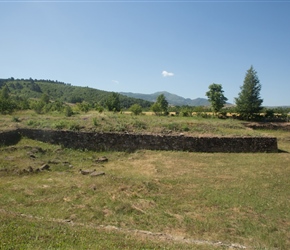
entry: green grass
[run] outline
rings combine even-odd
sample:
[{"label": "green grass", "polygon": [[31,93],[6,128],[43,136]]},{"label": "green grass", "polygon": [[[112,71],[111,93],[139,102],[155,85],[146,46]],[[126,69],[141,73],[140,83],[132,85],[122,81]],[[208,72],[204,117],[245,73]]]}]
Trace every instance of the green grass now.
[{"label": "green grass", "polygon": [[[104,122],[112,129],[118,125],[135,127],[141,131],[148,131],[177,130],[186,124],[191,132],[198,127],[204,134],[225,135],[261,135],[277,137],[280,153],[204,153],[170,152],[140,150],[133,153],[123,152],[95,152],[68,149],[24,138],[17,145],[0,148],[0,249],[227,249],[232,242],[252,249],[290,249],[290,214],[289,209],[290,186],[289,182],[290,166],[290,137],[288,131],[254,131],[244,128],[241,122],[212,119],[140,116],[139,118],[123,115],[103,114],[98,116],[97,126],[94,125],[95,112],[77,120],[60,118],[71,124],[78,122],[79,126],[84,126],[83,119],[92,127],[102,128]],[[104,176],[95,177],[85,176],[79,173],[80,168],[106,172]],[[40,167],[45,163],[50,164],[51,170],[38,173],[23,173],[29,166],[35,169]],[[45,128],[61,119],[51,117],[42,120],[38,118]],[[38,121],[33,116],[27,117],[17,114],[21,125],[25,119]],[[100,164],[95,161],[105,154],[110,160],[106,163]],[[14,124],[11,118],[1,116],[1,120],[10,124]],[[221,246],[214,245],[213,242],[223,242]],[[147,234],[136,230],[152,232]],[[196,242],[191,240],[201,240],[202,244]]]},{"label": "green grass", "polygon": [[[259,136],[263,133],[255,130],[245,128],[241,121],[231,119],[223,120],[215,118],[211,118],[205,119],[197,116],[191,117],[181,117],[146,115],[136,116],[128,114],[109,113],[111,112],[100,113],[96,111],[92,111],[87,113],[80,113],[70,117],[64,117],[64,115],[58,114],[50,114],[36,115],[34,111],[21,111],[12,115],[0,116],[0,129],[3,130],[24,127],[46,129],[59,129],[104,132],[120,132],[143,133],[168,134],[178,134],[182,133],[186,135],[205,136]],[[17,115],[17,121],[11,122]]]}]

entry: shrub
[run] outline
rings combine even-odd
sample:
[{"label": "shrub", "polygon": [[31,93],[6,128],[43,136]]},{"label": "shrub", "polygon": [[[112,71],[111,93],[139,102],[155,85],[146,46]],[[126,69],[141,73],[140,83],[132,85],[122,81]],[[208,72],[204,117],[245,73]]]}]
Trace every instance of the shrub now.
[{"label": "shrub", "polygon": [[66,117],[69,117],[73,115],[74,114],[72,108],[69,106],[65,106],[64,112]]},{"label": "shrub", "polygon": [[142,107],[138,104],[133,104],[130,108],[130,110],[134,115],[138,115],[142,113]]}]

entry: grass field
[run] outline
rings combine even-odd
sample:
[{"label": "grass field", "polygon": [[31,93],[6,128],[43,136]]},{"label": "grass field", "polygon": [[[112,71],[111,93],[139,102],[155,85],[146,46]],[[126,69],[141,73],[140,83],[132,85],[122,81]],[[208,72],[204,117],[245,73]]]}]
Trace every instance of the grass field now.
[{"label": "grass field", "polygon": [[[232,249],[290,249],[290,181],[290,137],[289,132],[280,130],[253,130],[244,127],[241,121],[211,119],[144,116],[135,117],[130,115],[86,113],[77,115],[71,118],[64,118],[57,115],[47,116],[37,116],[32,113],[18,113],[11,116],[0,116],[1,130],[18,127],[56,128],[55,123],[63,124],[62,129],[70,129],[102,131],[118,130],[145,133],[186,133],[194,135],[231,135],[274,136],[278,138],[279,153],[238,153],[204,153],[170,152],[138,150],[132,153],[122,152],[95,152],[68,149],[24,138],[16,145],[0,148],[0,249]],[[106,174],[93,177],[79,173],[79,169],[87,169]],[[40,168],[44,164],[50,165],[50,171],[30,172],[24,170]],[[99,164],[96,159],[104,155],[110,160]]]}]

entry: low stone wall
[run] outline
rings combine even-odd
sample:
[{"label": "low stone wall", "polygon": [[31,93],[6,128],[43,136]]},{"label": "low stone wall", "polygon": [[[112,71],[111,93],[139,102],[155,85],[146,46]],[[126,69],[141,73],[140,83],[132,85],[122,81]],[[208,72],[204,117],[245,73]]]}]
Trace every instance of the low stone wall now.
[{"label": "low stone wall", "polygon": [[140,149],[178,151],[201,152],[278,152],[277,139],[268,137],[199,137],[177,136],[148,135],[136,134],[102,133],[63,131],[31,129],[19,129],[14,131],[0,133],[0,143],[3,141],[7,142],[7,138],[11,138],[13,140],[18,137],[23,136],[36,140],[60,145],[64,147],[78,149],[85,149],[97,151],[113,150],[118,151],[134,151]]},{"label": "low stone wall", "polygon": [[15,130],[11,131],[0,132],[0,146],[7,146],[16,144],[21,138],[21,136],[19,132]]}]

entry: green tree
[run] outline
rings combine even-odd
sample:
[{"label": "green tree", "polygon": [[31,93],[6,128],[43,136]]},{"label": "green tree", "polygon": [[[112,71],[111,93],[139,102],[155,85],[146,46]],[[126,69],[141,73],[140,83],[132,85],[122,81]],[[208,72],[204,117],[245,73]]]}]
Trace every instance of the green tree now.
[{"label": "green tree", "polygon": [[102,113],[104,111],[104,107],[99,103],[95,103],[94,106],[95,110],[96,110],[100,113]]},{"label": "green tree", "polygon": [[6,85],[2,88],[0,98],[1,100],[5,100],[9,99],[9,87],[8,89],[7,85]]},{"label": "green tree", "polygon": [[207,96],[210,103],[211,103],[211,107],[214,113],[216,113],[220,111],[221,110],[228,99],[224,96],[222,86],[221,84],[216,84],[214,83],[209,86],[209,91],[206,92],[206,96]]},{"label": "green tree", "polygon": [[142,113],[142,107],[138,104],[133,104],[130,108],[130,110],[134,115],[138,115]]},{"label": "green tree", "polygon": [[109,111],[119,112],[121,110],[120,105],[120,99],[119,94],[115,93],[113,93],[107,98],[106,102],[105,102],[107,107]]},{"label": "green tree", "polygon": [[165,97],[164,94],[160,94],[157,98],[156,102],[151,106],[151,110],[156,114],[160,114],[163,113],[165,115],[169,114],[168,113],[168,102]]},{"label": "green tree", "polygon": [[77,106],[80,111],[87,113],[90,109],[90,104],[84,101],[82,103],[78,103]]},{"label": "green tree", "polygon": [[258,78],[257,73],[254,69],[252,65],[249,70],[247,72],[244,81],[243,85],[241,86],[241,90],[238,97],[235,100],[237,113],[239,113],[242,118],[248,120],[249,120],[255,117],[261,111],[262,107],[261,105],[263,101],[260,97],[261,85]]},{"label": "green tree", "polygon": [[161,107],[159,103],[155,102],[156,103],[152,104],[151,109],[156,115],[160,115],[162,112],[162,111]]},{"label": "green tree", "polygon": [[11,113],[12,113],[15,108],[16,108],[16,105],[12,100],[9,95],[9,90],[7,86],[5,85],[0,92],[0,113],[4,114]]},{"label": "green tree", "polygon": [[32,103],[31,102],[31,107],[37,114],[41,114],[45,112],[44,111],[45,103],[40,101],[36,101]]},{"label": "green tree", "polygon": [[42,93],[42,97],[41,95],[40,101],[46,104],[48,104],[50,101],[50,99],[48,95],[44,93],[43,95]]},{"label": "green tree", "polygon": [[69,105],[66,105],[64,109],[64,113],[66,117],[71,117],[74,113],[72,109]]}]

